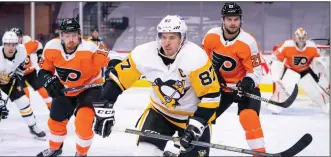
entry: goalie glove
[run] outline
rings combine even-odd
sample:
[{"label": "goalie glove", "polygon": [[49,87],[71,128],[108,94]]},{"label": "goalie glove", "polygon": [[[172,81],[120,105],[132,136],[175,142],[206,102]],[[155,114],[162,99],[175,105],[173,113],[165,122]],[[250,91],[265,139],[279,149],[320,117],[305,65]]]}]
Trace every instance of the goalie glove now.
[{"label": "goalie glove", "polygon": [[104,100],[106,101],[101,101],[93,102],[93,104],[95,111],[96,123],[95,121],[94,129],[95,133],[103,137],[104,138],[109,136],[111,132],[111,130],[115,123],[115,119],[114,117],[115,111],[113,108],[114,103],[112,103],[108,101]]}]

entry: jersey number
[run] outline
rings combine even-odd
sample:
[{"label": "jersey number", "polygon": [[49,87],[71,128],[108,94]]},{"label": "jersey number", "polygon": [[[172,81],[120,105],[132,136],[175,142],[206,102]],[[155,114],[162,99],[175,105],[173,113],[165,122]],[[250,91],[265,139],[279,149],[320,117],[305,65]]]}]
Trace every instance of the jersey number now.
[{"label": "jersey number", "polygon": [[199,74],[199,78],[201,82],[201,84],[205,86],[211,84],[216,79],[214,69],[213,70],[212,66],[209,68],[210,69]]},{"label": "jersey number", "polygon": [[129,59],[128,57],[125,61],[127,62],[122,62],[121,65],[120,65],[122,70],[131,68],[131,64]]}]

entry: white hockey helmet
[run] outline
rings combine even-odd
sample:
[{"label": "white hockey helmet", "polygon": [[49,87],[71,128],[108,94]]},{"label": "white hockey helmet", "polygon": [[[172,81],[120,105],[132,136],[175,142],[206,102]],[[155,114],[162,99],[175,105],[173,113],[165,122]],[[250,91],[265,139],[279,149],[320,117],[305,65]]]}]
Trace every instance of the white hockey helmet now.
[{"label": "white hockey helmet", "polygon": [[32,40],[30,36],[25,35],[25,36],[22,37],[22,44],[24,44]]},{"label": "white hockey helmet", "polygon": [[181,34],[181,38],[182,42],[185,41],[188,29],[186,24],[183,18],[177,15],[167,15],[167,16],[163,18],[159,24],[157,26],[157,37],[158,35],[158,38],[160,33],[169,32],[177,32]]},{"label": "white hockey helmet", "polygon": [[18,43],[18,37],[15,32],[11,31],[6,31],[3,36],[2,39],[3,44],[6,43]]}]

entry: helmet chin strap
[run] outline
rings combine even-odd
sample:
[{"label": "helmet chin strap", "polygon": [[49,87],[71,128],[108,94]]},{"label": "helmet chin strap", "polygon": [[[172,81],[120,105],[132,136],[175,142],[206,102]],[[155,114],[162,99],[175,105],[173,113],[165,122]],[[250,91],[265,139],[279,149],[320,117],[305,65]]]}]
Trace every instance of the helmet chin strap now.
[{"label": "helmet chin strap", "polygon": [[160,49],[157,49],[159,54],[164,57],[171,59],[175,59],[177,55],[181,49],[184,44],[185,40],[186,39],[182,39],[181,44],[180,42],[180,46],[175,54],[171,56],[167,56],[163,54],[160,50],[161,50],[162,47],[161,45],[160,42],[158,42],[160,46],[158,47],[161,47]]}]

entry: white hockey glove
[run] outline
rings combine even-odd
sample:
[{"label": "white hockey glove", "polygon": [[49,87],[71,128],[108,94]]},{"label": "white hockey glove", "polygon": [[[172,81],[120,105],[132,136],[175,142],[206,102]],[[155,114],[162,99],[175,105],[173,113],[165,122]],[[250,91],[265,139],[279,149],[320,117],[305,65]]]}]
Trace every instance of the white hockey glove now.
[{"label": "white hockey glove", "polygon": [[181,147],[179,143],[175,143],[172,141],[168,141],[164,149],[163,156],[164,157],[178,157],[181,151],[180,147]]},{"label": "white hockey glove", "polygon": [[103,137],[104,138],[109,136],[111,132],[111,130],[115,123],[115,119],[114,114],[115,116],[115,111],[113,108],[114,103],[107,101],[106,100],[104,101],[93,102],[93,105],[95,110],[95,114],[96,120],[94,128],[95,133]]}]

